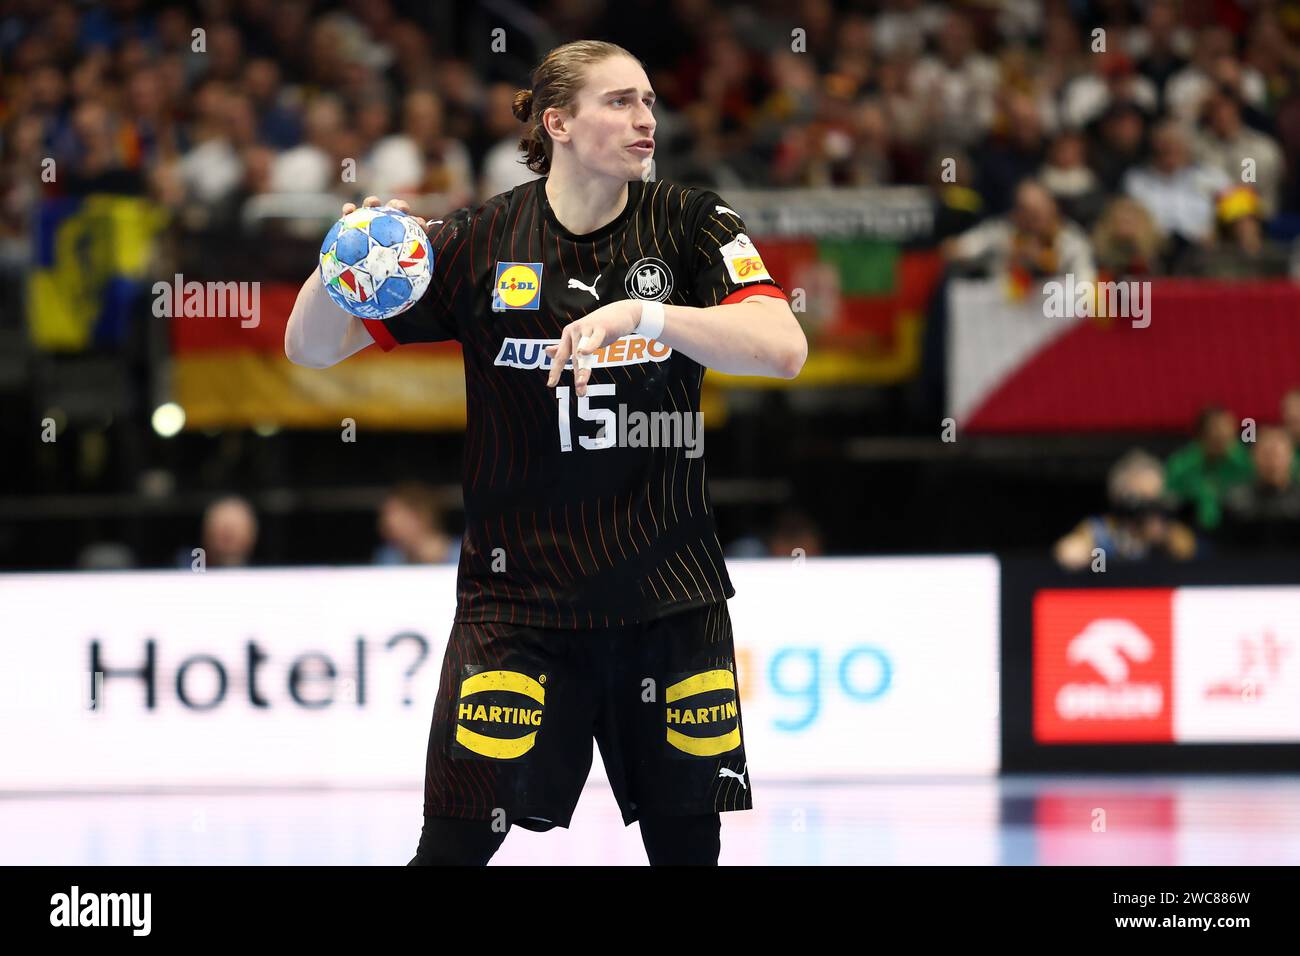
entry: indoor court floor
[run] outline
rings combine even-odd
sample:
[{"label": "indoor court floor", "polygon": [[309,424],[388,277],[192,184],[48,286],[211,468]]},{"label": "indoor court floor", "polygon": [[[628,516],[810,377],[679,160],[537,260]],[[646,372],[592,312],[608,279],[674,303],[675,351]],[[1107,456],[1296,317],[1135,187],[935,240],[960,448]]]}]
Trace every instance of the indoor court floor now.
[{"label": "indoor court floor", "polygon": [[[856,783],[755,782],[755,810],[723,814],[722,865],[1300,865],[1300,776],[1236,776],[1022,776],[951,778],[882,778]],[[0,794],[0,865],[403,865],[413,855],[420,831],[421,792],[411,788],[372,790],[263,790],[101,794]],[[584,791],[570,827],[539,834],[514,827],[492,865],[646,865],[637,825],[623,826],[607,783],[592,780]]]}]

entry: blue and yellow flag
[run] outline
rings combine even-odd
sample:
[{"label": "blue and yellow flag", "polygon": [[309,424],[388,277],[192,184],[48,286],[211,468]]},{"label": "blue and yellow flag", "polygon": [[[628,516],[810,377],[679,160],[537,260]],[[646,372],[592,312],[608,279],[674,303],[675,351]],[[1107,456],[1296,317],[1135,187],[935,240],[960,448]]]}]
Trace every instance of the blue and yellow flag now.
[{"label": "blue and yellow flag", "polygon": [[28,280],[28,325],[33,344],[40,349],[54,351],[82,351],[92,346],[111,347],[120,343],[127,335],[131,313],[145,288],[158,236],[166,220],[165,209],[143,197],[95,194],[83,197],[61,197],[42,200],[35,224],[33,269]]}]

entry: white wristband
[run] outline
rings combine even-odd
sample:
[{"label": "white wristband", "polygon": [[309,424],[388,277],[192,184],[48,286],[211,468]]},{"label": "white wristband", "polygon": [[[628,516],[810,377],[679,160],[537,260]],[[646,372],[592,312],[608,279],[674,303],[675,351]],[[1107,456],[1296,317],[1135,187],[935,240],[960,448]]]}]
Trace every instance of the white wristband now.
[{"label": "white wristband", "polygon": [[663,333],[665,321],[665,312],[663,304],[657,301],[643,301],[642,303],[640,319],[634,331],[648,339],[656,339]]}]

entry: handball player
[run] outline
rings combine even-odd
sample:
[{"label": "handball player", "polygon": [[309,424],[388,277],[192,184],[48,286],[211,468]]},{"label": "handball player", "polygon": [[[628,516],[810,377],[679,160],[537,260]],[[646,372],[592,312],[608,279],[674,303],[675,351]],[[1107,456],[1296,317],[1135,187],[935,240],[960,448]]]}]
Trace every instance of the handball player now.
[{"label": "handball player", "polygon": [[458,570],[457,609],[441,671],[427,750],[422,832],[412,864],[486,865],[513,824],[535,831],[568,826],[590,768],[594,737],[626,826],[638,821],[650,864],[717,864],[720,851],[720,812],[752,808],[727,600],[734,595],[716,531],[699,444],[701,387],[706,367],[732,374],[795,378],[808,346],[783,290],[768,273],[738,214],[715,192],[653,180],[654,94],[641,62],[619,45],[579,40],[549,52],[515,100],[526,164],[542,177],[424,226],[433,251],[433,282],[415,306],[386,321],[357,319],[332,302],[315,273],[303,284],[286,329],[286,354],[298,364],[324,369],[377,342],[380,348],[455,339],[462,345],[468,398],[463,474],[466,528]]}]

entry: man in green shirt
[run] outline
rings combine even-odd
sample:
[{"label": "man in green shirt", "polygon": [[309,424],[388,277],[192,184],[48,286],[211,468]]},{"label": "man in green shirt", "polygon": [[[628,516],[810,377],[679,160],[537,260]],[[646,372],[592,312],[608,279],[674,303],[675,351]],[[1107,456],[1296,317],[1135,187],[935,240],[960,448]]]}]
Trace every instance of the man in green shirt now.
[{"label": "man in green shirt", "polygon": [[1197,418],[1196,440],[1172,455],[1166,465],[1166,489],[1192,506],[1197,524],[1204,530],[1213,530],[1221,522],[1221,498],[1231,488],[1252,480],[1254,471],[1250,455],[1239,439],[1235,415],[1226,408],[1217,405],[1205,407]]},{"label": "man in green shirt", "polygon": [[1281,401],[1281,416],[1283,428],[1288,432],[1296,449],[1293,461],[1293,475],[1296,481],[1300,481],[1300,387],[1289,389],[1284,395]]}]

